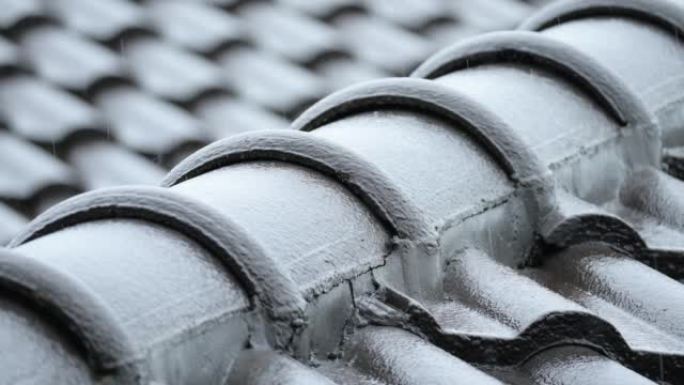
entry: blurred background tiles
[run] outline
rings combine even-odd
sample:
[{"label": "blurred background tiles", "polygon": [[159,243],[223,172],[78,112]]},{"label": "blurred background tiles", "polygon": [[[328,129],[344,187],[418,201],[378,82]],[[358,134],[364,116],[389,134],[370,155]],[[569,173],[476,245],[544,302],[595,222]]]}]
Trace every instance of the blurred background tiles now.
[{"label": "blurred background tiles", "polygon": [[4,243],[20,225],[54,203],[79,192],[117,185],[158,183],[165,171],[196,149],[212,141],[249,130],[287,129],[291,119],[318,99],[335,90],[354,83],[380,77],[407,75],[417,64],[440,47],[473,34],[514,27],[542,2],[515,0],[41,0],[0,0],[0,144],[2,148],[0,168],[0,242]]}]

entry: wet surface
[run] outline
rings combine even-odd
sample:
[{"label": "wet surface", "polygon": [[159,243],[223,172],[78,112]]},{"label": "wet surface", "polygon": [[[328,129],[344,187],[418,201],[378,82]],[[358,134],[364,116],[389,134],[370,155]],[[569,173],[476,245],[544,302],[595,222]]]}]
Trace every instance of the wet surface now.
[{"label": "wet surface", "polygon": [[[274,131],[242,133],[209,146],[180,163],[159,187],[106,190],[61,203],[36,219],[0,258],[0,345],[20,344],[19,357],[49,361],[29,377],[24,362],[0,361],[13,374],[1,384],[24,380],[31,385],[59,373],[61,383],[182,384],[588,384],[681,384],[684,377],[684,285],[681,180],[665,172],[677,165],[676,135],[658,135],[678,130],[671,120],[654,120],[663,110],[646,100],[640,82],[656,83],[668,111],[678,106],[676,95],[663,94],[677,83],[678,57],[684,50],[676,34],[653,27],[653,19],[676,23],[682,9],[664,2],[592,0],[543,10],[524,25],[546,39],[518,33],[479,40],[487,50],[506,50],[491,63],[443,68],[435,79],[368,83],[323,100],[294,125],[312,132]],[[291,114],[323,84],[312,62],[339,48],[334,39],[312,38],[310,49],[291,50],[275,36],[295,28],[276,9],[297,1],[285,0],[277,4],[220,5],[242,17],[272,20],[274,31],[263,31],[255,45],[223,46],[220,63],[247,71],[234,90],[275,113]],[[412,12],[395,12],[378,2],[362,11],[341,0],[327,7],[302,7],[299,12],[319,18],[310,29],[356,26],[352,44],[333,60],[360,59],[389,72],[399,72],[424,52],[420,35],[449,19],[416,6]],[[145,94],[125,75],[114,86],[96,87],[96,101],[119,111],[136,111],[128,129],[140,153],[169,155],[189,142],[198,145],[209,140],[198,127],[191,136],[180,115],[196,122],[187,105],[209,100],[199,91],[215,82],[193,77],[172,90],[165,81],[151,79]],[[83,27],[92,42],[106,46],[108,37],[137,25],[135,10],[148,4],[125,8],[112,28]],[[194,41],[167,25],[164,32],[202,53],[222,39],[241,40],[226,28]],[[656,50],[667,46],[668,58],[644,70],[643,57],[616,36],[629,36]],[[167,52],[148,30],[129,36],[140,45],[130,50]],[[64,71],[52,80],[73,94],[89,80]],[[381,37],[408,34],[420,40],[406,39],[402,49],[374,49]],[[611,36],[610,58],[586,35],[604,31]],[[167,139],[137,130],[148,118],[168,130]],[[275,77],[277,64],[270,56],[296,70],[285,80]],[[510,54],[510,49],[538,49],[533,61]],[[256,91],[248,84],[265,72],[273,77]],[[167,76],[176,70],[168,68],[130,77]],[[558,57],[570,58],[582,51],[581,59],[558,68]],[[32,11],[27,2],[2,20]],[[303,85],[284,100],[279,100],[291,83]],[[668,156],[665,169],[658,154],[663,146]],[[194,16],[211,24],[213,17],[199,12]],[[71,162],[89,162],[72,150]],[[577,5],[582,16],[565,18]]]}]

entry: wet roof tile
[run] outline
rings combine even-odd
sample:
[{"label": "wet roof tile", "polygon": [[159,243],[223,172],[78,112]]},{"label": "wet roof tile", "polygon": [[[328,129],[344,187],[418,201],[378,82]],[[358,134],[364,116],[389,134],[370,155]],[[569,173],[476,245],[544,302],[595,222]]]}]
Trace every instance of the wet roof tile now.
[{"label": "wet roof tile", "polygon": [[436,22],[450,23],[454,23],[452,13],[448,10],[449,2],[438,0],[401,0],[397,1],[389,0],[365,0],[364,4],[371,12],[385,19],[409,29],[419,31]]},{"label": "wet roof tile", "polygon": [[198,2],[161,0],[148,2],[147,7],[151,23],[164,37],[188,49],[199,52],[208,53],[224,47],[244,41],[246,37],[244,29],[246,23],[234,15],[212,6]]},{"label": "wet roof tile", "polygon": [[0,7],[2,7],[3,11],[0,15],[0,29],[9,29],[15,26],[21,21],[32,17],[41,16],[43,14],[40,0],[2,0],[0,3]]},{"label": "wet roof tile", "polygon": [[85,189],[91,190],[108,187],[135,184],[146,184],[151,185],[158,184],[163,178],[165,171],[161,166],[149,161],[140,155],[114,143],[100,140],[94,141],[85,141],[71,147],[67,159],[69,163],[78,173]]},{"label": "wet roof tile", "polygon": [[132,40],[126,43],[123,54],[133,77],[142,88],[159,97],[176,102],[190,101],[205,92],[218,89],[227,88],[227,83],[222,79],[219,67],[205,58],[174,46],[159,39],[145,37]]},{"label": "wet roof tile", "polygon": [[206,140],[205,134],[201,129],[199,121],[193,116],[177,106],[158,99],[144,92],[131,87],[125,86],[110,90],[106,93],[99,96],[96,102],[109,129],[116,138],[127,147],[149,156],[161,157],[188,143],[194,143]]},{"label": "wet roof tile", "polygon": [[94,42],[83,37],[72,31],[49,25],[45,25],[25,32],[22,36],[20,42],[21,55],[27,62],[32,70],[45,79],[67,89],[84,92],[97,81],[110,77],[122,77],[123,65],[120,57],[114,52]]},{"label": "wet roof tile", "polygon": [[43,190],[53,187],[77,188],[77,181],[75,176],[67,166],[47,152],[40,148],[23,141],[6,132],[0,132],[0,143],[3,167],[0,179],[0,196],[10,202],[29,202]]},{"label": "wet roof tile", "polygon": [[386,20],[375,16],[359,14],[348,14],[335,18],[337,27],[348,50],[359,60],[370,64],[396,75],[404,75],[410,71],[436,48],[428,41],[410,31],[402,29]]},{"label": "wet roof tile", "polygon": [[102,130],[102,124],[96,111],[91,105],[76,97],[39,79],[26,76],[20,77],[16,76],[0,80],[0,115],[9,127],[11,131],[24,138],[41,143],[58,143],[78,131],[85,130]]},{"label": "wet roof tile", "polygon": [[257,3],[240,9],[240,14],[249,30],[250,34],[258,46],[263,49],[280,55],[296,63],[309,64],[328,56],[344,54],[342,45],[336,32],[331,26],[286,7],[272,5],[265,3]]},{"label": "wet roof tile", "polygon": [[146,16],[140,6],[134,2],[126,0],[102,0],[98,1],[86,0],[55,0],[51,1],[44,1],[45,8],[49,14],[64,23],[69,28],[99,41],[110,41],[118,37],[127,30],[146,27]]},{"label": "wet roof tile", "polygon": [[218,60],[223,70],[223,75],[232,85],[237,95],[279,113],[292,116],[313,101],[324,95],[327,90],[321,78],[308,69],[297,66],[269,52],[247,48],[241,48],[224,53]]},{"label": "wet roof tile", "polygon": [[202,121],[207,130],[211,135],[213,139],[217,139],[226,138],[232,135],[256,129],[285,129],[289,128],[289,122],[283,117],[255,104],[239,99],[227,96],[218,96],[220,97],[208,98],[199,102],[195,108],[195,112]]}]

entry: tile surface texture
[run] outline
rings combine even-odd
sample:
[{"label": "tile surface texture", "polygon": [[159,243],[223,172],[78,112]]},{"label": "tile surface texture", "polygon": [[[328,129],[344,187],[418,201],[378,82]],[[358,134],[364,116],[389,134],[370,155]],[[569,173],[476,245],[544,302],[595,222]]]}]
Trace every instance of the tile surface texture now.
[{"label": "tile surface texture", "polygon": [[682,0],[574,0],[545,5],[543,1],[341,0],[157,0],[0,0],[0,114],[5,130],[0,133],[0,232],[8,247],[0,250],[0,352],[0,384],[313,384],[516,384],[684,384],[684,11]]}]

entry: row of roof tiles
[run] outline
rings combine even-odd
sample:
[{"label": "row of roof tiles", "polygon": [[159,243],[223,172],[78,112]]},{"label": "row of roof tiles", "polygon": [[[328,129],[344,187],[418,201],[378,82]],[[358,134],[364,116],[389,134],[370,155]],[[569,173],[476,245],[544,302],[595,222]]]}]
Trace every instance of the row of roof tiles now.
[{"label": "row of roof tiles", "polygon": [[[684,367],[682,262],[681,181],[661,169],[677,171],[682,102],[679,84],[684,52],[679,36],[684,28],[684,7],[670,0],[584,0],[555,4],[530,17],[520,28],[535,32],[508,32],[478,37],[441,51],[418,68],[410,78],[368,82],[331,95],[304,112],[292,125],[296,130],[245,133],[213,144],[186,158],[166,176],[163,186],[118,188],[82,195],[53,207],[26,227],[0,259],[0,283],[4,290],[0,332],[17,353],[0,364],[12,377],[40,381],[57,376],[64,382],[255,384],[279,383],[342,384],[525,384],[682,383]],[[37,373],[34,357],[47,357]]]},{"label": "row of roof tiles", "polygon": [[[358,81],[405,73],[437,47],[440,40],[450,40],[480,31],[511,26],[529,12],[532,7],[516,0],[499,0],[495,2],[403,1],[401,8],[387,1],[216,1],[44,0],[3,0],[0,18],[0,118],[12,140],[26,141],[4,161],[1,171],[9,181],[0,188],[0,200],[29,217],[74,192],[122,184],[158,182],[165,169],[205,143],[256,128],[287,128],[289,118],[332,90]],[[0,239],[7,240],[14,230],[10,229]],[[58,189],[60,194],[44,193]]]}]

